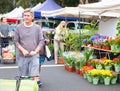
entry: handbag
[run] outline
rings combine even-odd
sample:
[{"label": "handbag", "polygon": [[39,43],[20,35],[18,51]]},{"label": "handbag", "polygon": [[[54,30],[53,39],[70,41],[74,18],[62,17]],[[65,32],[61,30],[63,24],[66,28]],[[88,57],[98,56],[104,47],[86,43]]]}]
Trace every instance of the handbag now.
[{"label": "handbag", "polygon": [[52,59],[51,53],[49,48],[46,44],[45,47],[45,51],[46,57],[48,61],[51,61]]}]

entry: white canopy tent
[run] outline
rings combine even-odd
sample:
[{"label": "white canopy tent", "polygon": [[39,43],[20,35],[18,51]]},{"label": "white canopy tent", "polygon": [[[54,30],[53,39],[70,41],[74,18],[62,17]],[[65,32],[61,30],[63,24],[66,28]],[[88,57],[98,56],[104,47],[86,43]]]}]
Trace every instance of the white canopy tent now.
[{"label": "white canopy tent", "polygon": [[40,7],[41,3],[39,3],[31,9],[33,10],[33,11],[39,7]]},{"label": "white canopy tent", "polygon": [[[99,2],[95,3],[80,5],[77,7],[66,7],[58,10],[45,12],[46,11],[42,11],[41,14],[43,16],[49,17],[50,16],[61,16],[74,17],[78,17],[80,16],[82,18],[87,18],[94,17],[94,16],[99,18],[100,17],[107,17],[107,19],[105,20],[101,20],[99,24],[99,29],[98,33],[103,35],[114,36],[115,36],[115,35],[117,32],[116,28],[118,20],[119,17],[120,19],[120,0],[106,0]],[[114,18],[111,18],[112,17]]]},{"label": "white canopy tent", "polygon": [[110,11],[108,10],[118,9],[119,8],[120,10],[120,0],[105,0],[100,2],[88,4],[84,4],[80,5],[82,4],[79,5],[80,11],[101,11],[99,12],[104,11],[108,11],[106,10]]},{"label": "white canopy tent", "polygon": [[2,16],[4,16],[8,18],[22,18],[22,14],[24,10],[21,6],[19,7],[17,9],[17,7],[10,12]]},{"label": "white canopy tent", "polygon": [[114,17],[120,17],[120,10],[119,12],[120,8],[120,0],[106,0],[104,1],[95,3],[80,5],[77,7],[66,7],[58,10],[50,11],[45,12],[47,11],[42,11],[41,14],[43,16],[49,17],[54,16],[60,16],[75,17],[79,17],[79,13],[80,13],[80,17],[88,18],[92,16],[99,16]]}]

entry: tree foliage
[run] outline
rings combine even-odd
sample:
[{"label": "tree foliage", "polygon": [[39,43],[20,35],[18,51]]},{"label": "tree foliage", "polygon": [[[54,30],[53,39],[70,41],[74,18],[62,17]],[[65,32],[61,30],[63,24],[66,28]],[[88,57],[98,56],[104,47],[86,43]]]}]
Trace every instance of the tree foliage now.
[{"label": "tree foliage", "polygon": [[[27,8],[32,7],[39,3],[40,2],[42,3],[47,0],[0,0],[0,13],[5,13],[9,12],[15,8],[15,7],[22,6],[23,8]],[[71,7],[74,6],[78,6],[79,3],[87,1],[91,2],[95,2],[99,0],[54,0],[56,3],[63,7],[67,7],[65,6],[69,7],[67,6]]]}]

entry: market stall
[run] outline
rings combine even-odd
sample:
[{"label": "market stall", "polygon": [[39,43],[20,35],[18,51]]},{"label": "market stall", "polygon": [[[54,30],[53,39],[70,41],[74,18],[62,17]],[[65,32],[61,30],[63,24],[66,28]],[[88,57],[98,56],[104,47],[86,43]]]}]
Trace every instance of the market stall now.
[{"label": "market stall", "polygon": [[[91,44],[82,47],[85,47],[85,50],[82,51],[82,54],[78,52],[66,52],[62,53],[64,54],[63,56],[65,63],[65,70],[70,71],[68,72],[73,72],[79,69],[79,74],[85,78],[86,79],[91,83],[95,85],[100,84],[102,84],[101,83],[105,85],[116,84],[118,80],[119,83],[120,81],[120,75],[119,77],[120,69],[120,61],[119,56],[114,56],[111,60],[111,58],[106,56],[97,58],[96,57],[94,54],[94,50],[101,51],[102,51],[105,53],[115,53],[119,54],[120,52],[118,48],[120,48],[118,45],[120,45],[120,36],[116,36],[116,32],[117,34],[118,32],[117,28],[116,30],[118,19],[120,16],[120,12],[118,11],[120,8],[120,1],[118,0],[115,2],[112,0],[108,0],[111,2],[105,2],[107,1],[102,2],[84,5],[80,5],[77,7],[68,7],[54,11],[48,12],[41,12],[41,14],[48,16],[68,16],[81,17],[88,18],[93,17],[97,17],[99,20],[99,24],[102,30],[98,30],[98,34],[99,33],[101,34],[94,38],[95,40],[94,39],[91,46]],[[101,45],[101,44],[105,46],[105,45],[109,45],[110,42],[111,49],[104,49]],[[108,83],[106,83],[106,79],[108,78]],[[115,21],[114,23],[114,19],[117,19],[116,23]],[[109,35],[107,35],[107,32],[109,32]],[[102,37],[103,35],[104,33],[104,37]],[[100,47],[97,47],[98,45]],[[79,39],[74,39],[77,40]],[[114,78],[114,83],[113,81]],[[103,25],[104,23],[104,27]],[[110,29],[111,27],[111,31]],[[105,35],[106,33],[106,37]],[[108,41],[109,39],[109,43]],[[88,42],[90,43],[90,41]],[[106,46],[105,48],[107,48]],[[105,24],[106,23],[108,24]],[[96,45],[97,43],[97,46]],[[77,56],[78,55],[80,56]],[[97,83],[94,83],[95,82]]]}]

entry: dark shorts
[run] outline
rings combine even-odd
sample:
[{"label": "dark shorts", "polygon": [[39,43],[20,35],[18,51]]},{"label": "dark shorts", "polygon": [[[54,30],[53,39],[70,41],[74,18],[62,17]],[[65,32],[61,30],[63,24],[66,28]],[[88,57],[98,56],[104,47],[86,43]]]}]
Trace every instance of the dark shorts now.
[{"label": "dark shorts", "polygon": [[39,59],[39,65],[42,65],[43,64],[45,60],[45,56],[40,56]]}]

